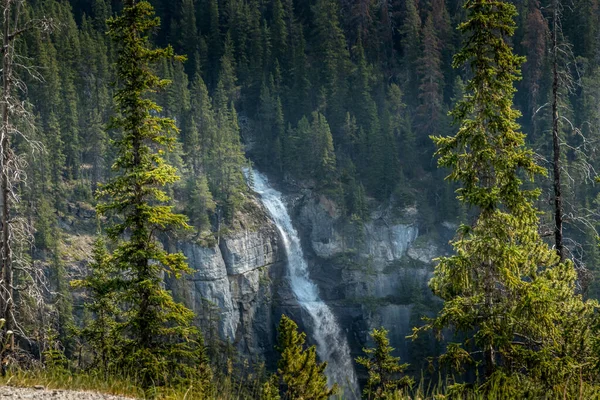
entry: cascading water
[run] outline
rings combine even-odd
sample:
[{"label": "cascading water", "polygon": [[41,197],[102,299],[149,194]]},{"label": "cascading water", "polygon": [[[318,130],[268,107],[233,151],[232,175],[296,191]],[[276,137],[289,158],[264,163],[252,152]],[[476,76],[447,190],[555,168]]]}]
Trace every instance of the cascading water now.
[{"label": "cascading water", "polygon": [[300,239],[283,202],[281,193],[270,187],[267,177],[253,169],[253,188],[260,196],[262,202],[273,219],[281,235],[287,254],[290,283],[293,291],[299,303],[311,318],[310,325],[312,329],[312,336],[317,345],[317,351],[320,358],[328,363],[326,370],[329,383],[336,382],[344,388],[344,398],[354,398],[359,392],[355,372],[346,337],[342,333],[340,328],[330,308],[320,299],[317,286],[311,281],[308,271],[308,266],[301,247]]}]

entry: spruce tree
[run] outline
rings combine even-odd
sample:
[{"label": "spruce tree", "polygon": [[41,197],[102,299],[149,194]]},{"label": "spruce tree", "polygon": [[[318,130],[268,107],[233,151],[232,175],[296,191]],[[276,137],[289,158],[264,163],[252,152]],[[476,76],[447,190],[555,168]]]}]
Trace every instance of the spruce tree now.
[{"label": "spruce tree", "polygon": [[188,128],[183,142],[185,151],[184,159],[194,175],[198,173],[203,169],[207,161],[208,151],[214,144],[218,137],[214,111],[212,105],[212,100],[208,94],[208,90],[199,72],[193,79],[190,93],[191,101],[191,114],[188,123]]},{"label": "spruce tree", "polygon": [[79,333],[89,346],[93,354],[93,365],[107,375],[110,363],[119,359],[115,352],[119,347],[119,338],[117,332],[117,318],[120,313],[116,288],[119,281],[116,274],[117,270],[111,261],[103,239],[101,235],[94,243],[93,250],[93,259],[89,266],[90,274],[83,279],[71,281],[71,286],[77,289],[86,289],[88,297],[85,306],[92,315],[93,320],[86,326]]},{"label": "spruce tree", "polygon": [[316,55],[319,59],[313,80],[319,84],[318,88],[323,98],[319,105],[326,110],[325,115],[333,124],[342,123],[345,117],[344,105],[348,94],[347,79],[351,65],[345,35],[340,25],[340,12],[338,2],[333,0],[317,0],[313,6]]},{"label": "spruce tree", "polygon": [[402,61],[403,72],[406,80],[406,87],[409,97],[410,105],[416,107],[417,103],[418,86],[417,61],[421,52],[420,45],[421,19],[419,15],[418,2],[411,0],[405,2],[404,18],[400,30],[401,37]]},{"label": "spruce tree", "polygon": [[466,93],[451,114],[461,126],[455,136],[433,138],[438,147],[439,165],[450,169],[449,179],[460,183],[459,199],[477,212],[473,225],[461,225],[453,242],[455,255],[440,258],[429,287],[445,301],[443,308],[422,330],[433,329],[441,335],[448,327],[461,334],[448,343],[440,361],[464,372],[465,365],[482,366],[481,375],[474,384],[458,383],[451,385],[449,390],[459,396],[474,391],[488,397],[501,394],[508,398],[551,396],[574,389],[569,384],[570,374],[580,374],[579,363],[594,362],[590,347],[590,317],[596,307],[595,303],[584,303],[574,290],[576,274],[571,262],[562,263],[538,234],[538,212],[533,203],[539,194],[539,190],[523,188],[523,178],[531,178],[544,172],[535,162],[533,152],[524,146],[525,137],[516,121],[520,114],[512,106],[514,87],[523,58],[514,54],[507,40],[514,32],[515,6],[501,1],[469,0],[465,5],[469,18],[458,27],[466,37],[465,44],[454,60],[455,68],[467,64],[474,74],[465,89]]},{"label": "spruce tree", "polygon": [[315,163],[313,167],[313,175],[325,185],[329,185],[335,180],[336,166],[336,159],[334,149],[332,134],[327,120],[323,114],[314,111],[312,115],[311,127],[312,135],[311,146]]},{"label": "spruce tree", "polygon": [[[433,16],[430,14],[427,18],[422,31],[422,56],[417,60],[418,65],[419,81],[418,93],[419,105],[417,109],[419,131],[421,131],[425,140],[431,134],[440,134],[439,130],[442,126],[443,118],[443,89],[444,77],[441,68],[441,44],[433,24]],[[430,145],[429,140],[426,145]]]},{"label": "spruce tree", "polygon": [[273,55],[273,59],[278,61],[285,69],[289,68],[288,49],[288,44],[289,30],[285,20],[285,12],[281,0],[272,0],[272,33]]},{"label": "spruce tree", "polygon": [[280,321],[277,349],[281,355],[278,365],[278,375],[283,383],[280,388],[285,399],[296,400],[326,400],[338,391],[337,383],[330,389],[327,384],[327,379],[324,373],[327,363],[318,363],[315,345],[305,349],[306,333],[299,333],[297,324],[287,316],[283,315]]},{"label": "spruce tree", "polygon": [[370,335],[375,343],[375,348],[363,349],[366,356],[361,356],[356,359],[357,363],[365,367],[368,372],[368,378],[366,386],[363,393],[368,400],[375,399],[395,399],[402,389],[410,387],[414,384],[414,380],[407,376],[400,376],[408,368],[409,364],[399,364],[400,358],[391,355],[395,348],[390,346],[388,336],[387,338],[388,331],[383,328],[372,330]]},{"label": "spruce tree", "polygon": [[209,188],[207,179],[205,175],[201,174],[199,176],[191,177],[188,184],[187,191],[189,195],[187,206],[187,214],[190,219],[190,223],[196,230],[198,235],[211,228],[209,216],[215,213],[216,206]]},{"label": "spruce tree", "polygon": [[169,82],[158,77],[153,72],[152,66],[164,59],[183,61],[182,57],[175,56],[171,47],[150,49],[147,34],[160,24],[150,4],[145,1],[127,0],[122,14],[109,20],[109,33],[118,49],[116,72],[119,86],[114,99],[121,114],[113,119],[112,128],[121,132],[115,143],[117,155],[114,165],[116,176],[103,186],[99,194],[107,200],[98,206],[98,211],[105,215],[114,215],[117,221],[106,232],[117,246],[110,259],[122,280],[119,285],[119,302],[125,310],[118,329],[123,335],[123,342],[118,351],[122,355],[120,367],[135,373],[138,382],[144,389],[190,377],[202,362],[201,355],[203,350],[197,330],[192,326],[193,312],[175,301],[163,285],[163,275],[179,276],[190,271],[182,253],[169,253],[163,249],[157,237],[159,232],[176,228],[188,228],[185,217],[172,211],[165,188],[179,179],[174,168],[166,163],[163,155],[172,149],[176,140],[177,129],[173,120],[159,116],[161,109],[148,95],[167,86]]}]

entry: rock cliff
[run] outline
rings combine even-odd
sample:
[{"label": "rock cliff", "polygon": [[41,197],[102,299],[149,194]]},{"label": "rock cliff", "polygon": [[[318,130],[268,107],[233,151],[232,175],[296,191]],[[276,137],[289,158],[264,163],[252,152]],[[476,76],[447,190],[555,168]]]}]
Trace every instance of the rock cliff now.
[{"label": "rock cliff", "polygon": [[[423,314],[434,312],[438,304],[426,286],[432,271],[432,259],[444,253],[455,227],[448,223],[434,229],[422,230],[419,212],[415,206],[398,211],[388,208],[377,210],[364,222],[354,222],[342,217],[335,202],[308,189],[286,195],[295,225],[302,237],[304,250],[309,260],[311,277],[317,282],[322,298],[331,306],[348,338],[354,356],[359,355],[368,343],[370,329],[382,326],[390,331],[391,344],[398,349],[397,354],[409,360],[416,355],[405,337]],[[175,246],[186,255],[190,266],[196,272],[180,281],[172,282],[174,294],[197,313],[203,327],[213,326],[220,337],[233,343],[238,350],[252,360],[273,363],[277,323],[282,312],[289,314],[302,325],[302,315],[287,284],[284,252],[277,229],[258,200],[254,199],[236,217],[236,223],[213,247],[207,247],[189,240],[176,242]]]},{"label": "rock cliff", "polygon": [[405,338],[411,331],[411,327],[419,322],[422,315],[434,312],[439,304],[426,285],[433,269],[433,259],[445,253],[454,228],[450,223],[422,232],[419,212],[416,207],[408,207],[402,210],[384,208],[374,211],[364,223],[351,222],[341,216],[335,204],[325,197],[306,191],[300,196],[294,196],[289,200],[293,205],[298,227],[302,232],[307,254],[311,257],[311,274],[319,285],[323,297],[328,300],[346,331],[355,357],[362,354],[362,348],[369,344],[369,332],[374,328],[384,327],[390,331],[390,342],[404,360],[413,358],[414,352],[409,341]]},{"label": "rock cliff", "polygon": [[274,350],[274,344],[273,298],[274,290],[273,277],[280,278],[283,268],[284,253],[278,246],[279,238],[275,225],[267,218],[264,208],[253,198],[248,205],[235,218],[235,226],[222,236],[216,245],[209,247],[190,240],[178,241],[175,245],[176,249],[183,252],[194,272],[178,281],[169,281],[176,298],[182,301],[198,315],[200,325],[204,328],[205,335],[211,335],[210,329],[214,328],[220,337],[235,345],[240,352],[259,362],[269,357]]}]

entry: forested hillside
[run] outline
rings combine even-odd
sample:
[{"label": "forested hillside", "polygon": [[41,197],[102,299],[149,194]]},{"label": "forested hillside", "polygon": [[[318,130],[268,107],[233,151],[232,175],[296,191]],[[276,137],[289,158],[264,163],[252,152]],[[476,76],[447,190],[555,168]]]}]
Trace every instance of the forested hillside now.
[{"label": "forested hillside", "polygon": [[[443,356],[430,364],[436,371],[421,382],[436,382],[465,399],[503,389],[506,396],[576,395],[598,387],[598,354],[597,303],[583,300],[600,298],[598,174],[600,157],[600,2],[596,0],[503,2],[436,0],[153,0],[149,2],[106,0],[3,0],[4,53],[4,97],[2,143],[2,204],[11,208],[3,214],[3,272],[10,264],[15,273],[5,274],[3,339],[11,359],[15,360],[13,330],[27,360],[74,374],[83,370],[106,376],[118,368],[150,397],[153,386],[192,385],[198,398],[213,396],[219,384],[245,398],[328,398],[332,392],[313,348],[304,349],[305,338],[293,321],[284,317],[279,326],[278,375],[224,354],[231,349],[197,328],[195,322],[213,317],[195,314],[173,299],[162,283],[191,272],[177,246],[184,241],[213,249],[236,230],[260,231],[252,178],[247,169],[256,166],[278,186],[293,192],[309,191],[333,208],[347,226],[368,224],[374,210],[419,210],[413,222],[421,232],[434,232],[443,223],[459,227],[452,256],[441,258],[429,286],[441,300],[425,311],[431,319],[415,322],[420,368],[426,368],[426,356]],[[366,398],[390,398],[419,389],[419,376],[404,377],[407,367],[393,357],[385,329],[372,331],[372,343],[379,347],[359,360]],[[564,222],[564,253],[555,254],[557,217]],[[456,343],[434,345],[431,330]],[[240,367],[255,374],[253,380],[235,375]],[[441,367],[445,360],[456,368],[456,376]],[[307,374],[299,360],[314,368]],[[260,285],[271,279],[260,274]]]},{"label": "forested hillside", "polygon": [[[180,130],[180,147],[169,159],[185,177],[173,190],[198,230],[210,232],[217,214],[226,222],[239,202],[245,186],[238,168],[249,160],[284,180],[305,182],[340,201],[348,218],[362,218],[374,201],[404,205],[416,202],[428,211],[430,225],[442,215],[460,216],[461,212],[454,198],[454,187],[442,183],[446,172],[438,170],[432,157],[434,148],[429,135],[444,135],[454,132],[448,112],[462,96],[468,70],[451,68],[452,57],[463,39],[455,27],[466,15],[458,2],[364,1],[153,1],[162,23],[152,34],[156,44],[171,44],[178,54],[188,55],[184,65],[164,61],[156,72],[175,83],[155,96],[165,115],[175,119]],[[51,247],[47,240],[54,210],[63,211],[67,200],[90,200],[98,183],[107,179],[113,155],[109,143],[112,133],[105,129],[112,112],[114,45],[106,38],[105,18],[120,9],[119,2],[97,1],[84,2],[36,1],[30,5],[37,12],[54,18],[59,27],[50,34],[40,33],[27,38],[26,53],[44,76],[45,82],[29,82],[29,98],[34,107],[40,140],[48,151],[31,161],[31,208],[43,211],[38,236],[38,248]],[[563,9],[560,59],[562,134],[565,161],[574,183],[566,195],[574,213],[584,207],[594,214],[593,174],[578,165],[589,162],[594,167],[599,114],[597,108],[599,40],[597,29],[598,5],[591,0]],[[515,101],[523,115],[519,120],[533,149],[545,160],[551,160],[551,74],[549,15],[544,15],[544,3],[518,3],[517,30],[511,40],[516,53],[527,56]],[[51,190],[53,200],[37,195]],[[585,232],[587,244],[595,235]]]}]

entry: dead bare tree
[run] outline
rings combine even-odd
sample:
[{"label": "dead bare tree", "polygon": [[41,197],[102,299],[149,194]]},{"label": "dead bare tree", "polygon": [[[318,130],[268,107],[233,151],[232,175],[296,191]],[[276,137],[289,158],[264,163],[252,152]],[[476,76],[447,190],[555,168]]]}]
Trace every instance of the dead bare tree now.
[{"label": "dead bare tree", "polygon": [[[582,232],[587,229],[597,233],[596,227],[600,217],[600,213],[588,210],[580,204],[575,204],[571,198],[576,190],[576,186],[586,184],[594,185],[597,174],[595,167],[590,161],[595,153],[600,149],[600,143],[594,138],[585,136],[583,131],[576,126],[569,118],[568,97],[582,85],[580,65],[567,38],[564,36],[561,23],[564,7],[571,7],[569,0],[552,0],[548,8],[544,10],[543,15],[548,27],[549,38],[548,58],[552,79],[550,102],[539,106],[532,117],[537,119],[541,114],[549,112],[551,119],[549,133],[552,137],[552,145],[548,159],[541,155],[544,151],[538,148],[538,154],[540,161],[551,169],[552,184],[550,189],[552,193],[548,193],[548,204],[552,205],[552,226],[542,227],[542,234],[553,238],[556,251],[561,260],[570,259],[575,263],[579,278],[578,283],[581,292],[585,292],[590,279],[590,274],[585,265],[584,258],[584,246],[576,240],[577,231]],[[568,235],[574,237],[565,237],[565,229],[568,225]],[[565,160],[564,154],[569,154],[570,161]],[[569,134],[564,136],[565,131]]]},{"label": "dead bare tree", "polygon": [[[28,73],[37,79],[42,79],[34,68],[26,64],[25,59],[16,52],[19,39],[31,29],[49,30],[52,22],[46,19],[33,19],[25,20],[25,12],[26,0],[2,0],[0,12],[2,13],[1,21],[2,47],[0,51],[2,69],[0,73],[2,84],[2,92],[0,99],[1,124],[0,129],[0,201],[2,205],[0,215],[1,236],[0,243],[0,317],[4,319],[3,336],[5,343],[2,356],[2,363],[4,367],[15,351],[14,332],[19,332],[22,337],[26,337],[16,317],[15,306],[15,291],[32,292],[37,296],[42,290],[36,290],[37,284],[43,281],[43,272],[32,263],[18,258],[22,251],[15,252],[15,248],[21,248],[32,239],[32,229],[26,218],[21,217],[16,211],[19,200],[19,188],[26,180],[24,169],[24,158],[14,152],[13,143],[17,137],[32,145],[34,149],[40,146],[24,133],[33,128],[33,119],[26,102],[21,99],[26,91],[26,86],[19,73]],[[20,271],[26,279],[23,287],[17,286],[14,281],[15,271]]]},{"label": "dead bare tree", "polygon": [[555,248],[562,262],[565,258],[563,240],[563,209],[561,187],[560,151],[559,124],[558,97],[559,84],[558,65],[558,46],[557,35],[558,35],[559,0],[553,0],[553,12],[551,36],[552,40],[552,69],[553,73],[552,94],[552,126],[553,148],[553,176],[555,224],[554,228],[555,244]]}]

